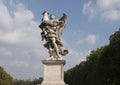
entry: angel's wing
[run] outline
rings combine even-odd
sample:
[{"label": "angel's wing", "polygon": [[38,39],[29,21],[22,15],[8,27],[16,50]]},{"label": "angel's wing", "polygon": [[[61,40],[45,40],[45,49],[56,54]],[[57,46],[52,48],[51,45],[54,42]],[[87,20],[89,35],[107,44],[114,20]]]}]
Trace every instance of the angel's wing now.
[{"label": "angel's wing", "polygon": [[59,20],[61,24],[59,25],[58,32],[58,38],[61,42],[61,38],[62,32],[64,29],[66,25],[67,21],[67,16],[64,12],[63,15]]}]

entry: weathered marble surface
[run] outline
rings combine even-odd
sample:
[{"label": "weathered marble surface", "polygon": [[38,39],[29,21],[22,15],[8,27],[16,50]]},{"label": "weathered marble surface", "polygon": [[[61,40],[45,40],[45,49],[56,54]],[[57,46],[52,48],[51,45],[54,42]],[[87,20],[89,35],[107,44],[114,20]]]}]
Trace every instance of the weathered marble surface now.
[{"label": "weathered marble surface", "polygon": [[62,57],[66,55],[67,53],[68,55],[68,50],[67,50],[63,48],[63,44],[61,39],[62,33],[64,29],[66,27],[67,17],[67,16],[64,12],[63,15],[60,19],[56,19],[56,16],[53,14],[50,15],[50,20],[49,17],[49,13],[46,11],[44,11],[43,14],[43,16],[41,24],[39,26],[42,32],[41,33],[42,41],[45,40],[46,42],[44,45],[44,47],[48,49],[50,55],[48,56],[51,57],[46,60],[62,60]]}]

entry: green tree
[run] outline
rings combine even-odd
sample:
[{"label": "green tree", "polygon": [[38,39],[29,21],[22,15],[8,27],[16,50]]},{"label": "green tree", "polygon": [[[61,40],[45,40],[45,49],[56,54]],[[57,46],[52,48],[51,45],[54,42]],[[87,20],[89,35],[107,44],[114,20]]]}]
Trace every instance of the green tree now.
[{"label": "green tree", "polygon": [[12,85],[12,78],[1,66],[0,69],[0,85]]},{"label": "green tree", "polygon": [[96,49],[96,50],[91,51],[90,55],[88,57],[87,55],[86,61],[81,62],[79,65],[77,65],[74,67],[65,72],[65,82],[70,85],[120,85],[120,28],[119,30],[115,32],[115,33],[111,35],[109,39],[110,41],[110,43],[109,44]]}]

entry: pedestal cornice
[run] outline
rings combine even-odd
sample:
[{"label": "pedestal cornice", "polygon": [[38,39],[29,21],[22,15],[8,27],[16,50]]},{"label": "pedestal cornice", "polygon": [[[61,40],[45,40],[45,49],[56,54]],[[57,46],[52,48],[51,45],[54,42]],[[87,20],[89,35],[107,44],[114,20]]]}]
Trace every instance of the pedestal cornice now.
[{"label": "pedestal cornice", "polygon": [[42,60],[42,63],[44,64],[55,65],[53,64],[57,65],[55,64],[61,64],[65,65],[66,61],[64,60]]}]

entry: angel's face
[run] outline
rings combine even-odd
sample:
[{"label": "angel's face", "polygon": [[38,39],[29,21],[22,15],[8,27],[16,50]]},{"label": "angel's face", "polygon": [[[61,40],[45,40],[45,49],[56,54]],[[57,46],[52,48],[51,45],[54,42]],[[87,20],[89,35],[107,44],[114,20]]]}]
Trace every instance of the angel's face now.
[{"label": "angel's face", "polygon": [[53,14],[51,14],[50,19],[55,19],[55,15]]}]

